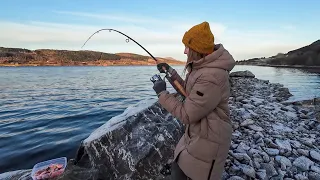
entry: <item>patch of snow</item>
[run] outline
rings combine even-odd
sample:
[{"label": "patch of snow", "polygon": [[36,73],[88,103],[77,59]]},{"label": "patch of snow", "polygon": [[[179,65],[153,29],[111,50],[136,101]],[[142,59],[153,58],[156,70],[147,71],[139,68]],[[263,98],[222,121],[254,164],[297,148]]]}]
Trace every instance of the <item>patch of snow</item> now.
[{"label": "patch of snow", "polygon": [[157,100],[158,99],[146,99],[148,100],[141,101],[136,104],[132,106],[130,106],[121,114],[112,118],[104,124],[90,134],[90,136],[84,140],[84,143],[88,143],[99,138],[106,133],[111,131],[122,126],[126,121],[127,118],[131,116],[135,115],[153,105]]}]

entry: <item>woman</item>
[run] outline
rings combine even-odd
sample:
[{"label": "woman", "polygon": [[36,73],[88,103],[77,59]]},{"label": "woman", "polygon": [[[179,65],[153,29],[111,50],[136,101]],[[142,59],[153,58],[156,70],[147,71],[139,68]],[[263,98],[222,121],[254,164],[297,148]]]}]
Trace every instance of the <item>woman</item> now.
[{"label": "woman", "polygon": [[186,125],[186,129],[184,134],[176,147],[174,154],[174,160],[172,166],[172,178],[176,180],[189,178],[195,180],[217,180],[221,178],[231,142],[232,130],[231,122],[229,116],[229,111],[228,102],[230,89],[229,84],[229,73],[235,65],[235,61],[222,44],[214,45],[214,37],[207,22],[203,22],[194,26],[184,34],[182,41],[185,46],[185,54],[187,54],[187,61],[186,68],[188,71],[185,82],[174,69],[165,63],[158,64],[159,71],[163,73],[162,66],[166,67],[172,75],[172,78],[178,80],[185,88],[187,96],[183,102],[178,101],[174,95],[169,93],[166,89],[166,83],[162,80],[155,83],[153,87],[159,98],[159,103],[176,118]]}]

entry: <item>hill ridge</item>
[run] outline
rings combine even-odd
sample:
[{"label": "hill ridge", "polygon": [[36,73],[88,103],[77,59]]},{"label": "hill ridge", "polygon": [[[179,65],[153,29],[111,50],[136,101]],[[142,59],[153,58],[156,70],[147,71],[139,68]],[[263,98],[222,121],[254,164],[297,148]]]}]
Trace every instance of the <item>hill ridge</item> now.
[{"label": "hill ridge", "polygon": [[[117,53],[108,53],[99,51],[87,50],[75,50],[41,49],[30,50],[25,48],[14,48],[0,47],[0,66],[82,66],[86,65],[97,66],[104,66],[127,65],[154,65],[157,63],[149,56],[132,53],[125,52]],[[170,59],[158,57],[157,59],[162,62],[164,61],[172,65],[182,65],[186,63],[175,59]]]}]

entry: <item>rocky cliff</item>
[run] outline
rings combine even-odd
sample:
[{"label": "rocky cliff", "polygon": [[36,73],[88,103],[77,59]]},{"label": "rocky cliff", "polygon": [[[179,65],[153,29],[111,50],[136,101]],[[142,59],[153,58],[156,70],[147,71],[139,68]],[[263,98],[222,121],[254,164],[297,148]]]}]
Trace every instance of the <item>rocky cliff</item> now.
[{"label": "rocky cliff", "polygon": [[[96,66],[128,65],[154,65],[157,63],[150,57],[137,54],[129,53],[119,53],[115,54],[107,53],[92,51],[76,51],[60,50],[40,49],[32,51],[32,50],[17,48],[6,48],[0,47],[0,66],[83,66],[87,65]],[[158,57],[157,59],[160,61],[164,61],[172,65],[182,65],[186,63],[184,62],[173,59],[167,59]]]},{"label": "rocky cliff", "polygon": [[[292,179],[301,180],[305,179],[316,180],[320,179],[320,123],[316,118],[316,113],[313,109],[300,103],[286,102],[291,95],[288,89],[279,84],[273,84],[268,81],[256,79],[250,71],[230,73],[230,81],[232,86],[231,95],[229,102],[234,132],[228,157],[222,179],[226,180],[273,179],[283,179],[288,180]],[[173,149],[184,131],[183,124],[174,118],[154,100],[148,100],[126,110],[122,115],[115,117],[96,130],[86,139],[81,144],[75,158],[69,161],[67,171],[59,180],[70,179],[84,180],[113,179],[169,179],[170,169],[170,161],[173,156]],[[31,170],[23,170],[0,175],[0,178],[17,179],[27,179]]]},{"label": "rocky cliff", "polygon": [[295,50],[290,51],[286,54],[282,53],[278,53],[277,55],[271,57],[265,58],[266,57],[260,58],[255,58],[246,60],[238,61],[237,64],[240,65],[251,65],[272,66],[282,66],[303,67],[320,67],[320,40],[318,40],[308,45]]}]

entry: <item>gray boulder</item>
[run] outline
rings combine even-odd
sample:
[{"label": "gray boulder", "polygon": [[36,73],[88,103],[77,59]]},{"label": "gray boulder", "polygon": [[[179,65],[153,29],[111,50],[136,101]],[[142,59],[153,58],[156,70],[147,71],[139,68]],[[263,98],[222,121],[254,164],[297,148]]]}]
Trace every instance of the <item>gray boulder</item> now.
[{"label": "gray boulder", "polygon": [[165,175],[160,173],[165,171],[167,165],[173,157],[173,152],[175,147],[183,133],[183,125],[176,119],[175,119],[164,109],[158,103],[152,104],[154,101],[148,102],[126,110],[123,115],[113,118],[92,133],[88,138],[84,140],[80,147],[77,155],[76,164],[88,161],[87,168],[99,167],[99,178],[104,179],[155,179]]},{"label": "gray boulder", "polygon": [[239,71],[230,73],[230,77],[240,77],[251,78],[255,78],[255,75],[251,72],[247,70],[243,71]]}]

